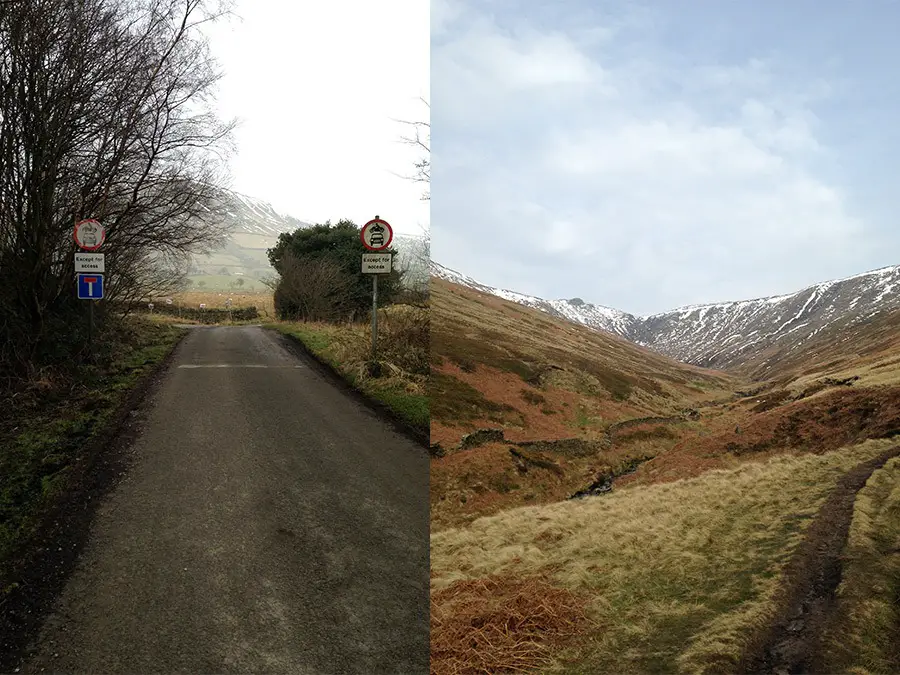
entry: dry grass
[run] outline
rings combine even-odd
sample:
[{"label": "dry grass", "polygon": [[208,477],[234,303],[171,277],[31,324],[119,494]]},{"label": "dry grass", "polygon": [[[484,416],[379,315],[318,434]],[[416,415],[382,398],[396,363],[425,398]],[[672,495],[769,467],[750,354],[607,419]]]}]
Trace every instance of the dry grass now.
[{"label": "dry grass", "polygon": [[452,447],[446,456],[432,460],[430,476],[431,532],[471,522],[478,517],[495,514],[504,510],[521,506],[547,504],[563,500],[593,483],[602,475],[617,474],[637,460],[655,456],[676,442],[671,439],[640,439],[614,445],[610,449],[582,454],[538,449],[534,456],[546,459],[559,467],[559,472],[533,464],[524,472],[519,469],[508,444],[492,443],[476,448],[453,452]]},{"label": "dry grass", "polygon": [[466,675],[533,672],[536,667],[551,665],[553,651],[584,630],[589,623],[585,612],[583,600],[569,590],[556,587],[541,577],[522,578],[493,577],[459,581],[437,592],[433,598],[431,617],[431,674],[436,675]]},{"label": "dry grass", "polygon": [[821,368],[813,367],[811,371],[800,375],[790,383],[790,391],[798,393],[806,388],[814,386],[825,377],[840,379],[855,377],[859,378],[853,385],[857,387],[900,386],[900,361],[897,357],[900,345],[883,353],[861,358],[849,359],[833,366],[828,368]]},{"label": "dry grass", "polygon": [[729,394],[742,380],[725,374],[679,363],[613,335],[590,329],[496,297],[434,279],[431,284],[432,328],[432,362],[441,372],[449,372],[448,365],[473,374],[479,366],[514,374],[528,384],[550,384],[605,403],[621,413],[620,417],[672,413],[701,400]]},{"label": "dry grass", "polygon": [[[388,377],[397,376],[416,383],[416,391],[424,394],[424,386],[429,370],[428,357],[429,323],[427,310],[406,306],[396,305],[379,310],[377,359],[388,369]],[[327,357],[342,367],[355,372],[362,378],[367,378],[365,364],[371,360],[371,325],[367,323],[281,322],[285,326],[295,326],[299,330],[316,333]]]},{"label": "dry grass", "polygon": [[426,387],[429,372],[428,355],[428,310],[395,304],[379,311],[378,342],[378,360],[383,370],[377,377],[371,374],[367,365],[371,359],[371,328],[369,324],[335,324],[319,322],[278,322],[272,326],[299,339],[314,353],[338,371],[355,387],[390,407],[410,424],[426,433],[430,422]]},{"label": "dry grass", "polygon": [[768,619],[779,571],[798,542],[806,525],[842,473],[893,445],[890,440],[873,441],[821,455],[780,456],[763,463],[749,463],[732,470],[713,471],[693,479],[614,492],[605,496],[513,510],[475,521],[467,527],[446,530],[432,534],[432,599],[440,612],[441,591],[455,583],[499,576],[525,579],[548,574],[554,585],[589,596],[588,615],[594,625],[604,627],[585,636],[587,642],[562,650],[555,669],[567,672],[707,672],[729,670],[739,657],[750,629]]},{"label": "dry grass", "polygon": [[900,650],[896,640],[900,616],[897,599],[900,594],[900,504],[900,458],[894,458],[873,474],[857,498],[847,544],[843,553],[845,561],[842,580],[837,592],[839,621],[829,629],[825,640],[827,664],[830,672],[867,673],[900,672]]},{"label": "dry grass", "polygon": [[789,402],[761,412],[751,412],[765,397],[745,399],[730,410],[731,405],[705,411],[705,417],[697,426],[694,436],[680,441],[670,449],[639,469],[637,473],[624,479],[619,485],[663,482],[698,475],[711,469],[727,467],[742,461],[755,461],[783,453],[811,452],[820,453],[853,444],[868,438],[887,438],[900,434],[900,387],[863,388],[854,387],[833,387],[799,401]]}]

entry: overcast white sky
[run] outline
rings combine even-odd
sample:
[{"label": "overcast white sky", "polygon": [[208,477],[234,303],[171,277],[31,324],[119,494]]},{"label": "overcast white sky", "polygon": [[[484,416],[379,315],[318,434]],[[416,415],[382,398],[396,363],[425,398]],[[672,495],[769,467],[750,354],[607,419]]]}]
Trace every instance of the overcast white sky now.
[{"label": "overcast white sky", "polygon": [[746,299],[795,291],[814,283],[900,263],[900,228],[897,224],[900,89],[895,65],[900,61],[900,3],[890,0],[857,3],[816,0],[750,0],[715,2],[708,0],[558,0],[554,2],[432,0],[432,34],[434,155],[432,257],[487,284],[550,298],[575,297],[644,316],[688,304]]},{"label": "overcast white sky", "polygon": [[236,135],[237,153],[231,163],[232,189],[271,203],[276,210],[313,223],[348,218],[360,225],[376,215],[389,221],[397,233],[421,234],[430,221],[428,203],[420,200],[422,186],[396,176],[413,174],[417,153],[398,139],[412,131],[390,118],[428,121],[429,111],[419,99],[429,99],[429,3],[424,0],[329,0],[321,2],[297,2],[290,0],[238,0],[234,7],[237,17],[209,28],[211,48],[225,73],[218,95],[222,116],[241,119]]}]

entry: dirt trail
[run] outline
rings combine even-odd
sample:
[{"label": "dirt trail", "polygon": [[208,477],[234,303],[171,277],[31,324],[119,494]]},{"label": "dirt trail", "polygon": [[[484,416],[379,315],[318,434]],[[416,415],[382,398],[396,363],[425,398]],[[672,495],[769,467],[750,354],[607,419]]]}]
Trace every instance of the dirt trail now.
[{"label": "dirt trail", "polygon": [[890,459],[900,454],[900,446],[896,446],[877,457],[861,464],[843,476],[814,519],[803,542],[786,568],[777,600],[778,609],[775,618],[766,631],[760,634],[739,664],[739,673],[807,673],[819,668],[820,638],[834,611],[835,593],[842,576],[841,555],[847,539],[856,496],[872,474]]}]

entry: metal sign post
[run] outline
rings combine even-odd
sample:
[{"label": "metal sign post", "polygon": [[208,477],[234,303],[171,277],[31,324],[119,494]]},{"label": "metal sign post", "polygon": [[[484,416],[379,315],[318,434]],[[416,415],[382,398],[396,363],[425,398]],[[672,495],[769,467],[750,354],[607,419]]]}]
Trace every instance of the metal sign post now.
[{"label": "metal sign post", "polygon": [[[371,274],[373,279],[372,314],[372,337],[371,360],[374,365],[376,361],[377,353],[377,326],[378,274],[390,274],[392,267],[391,253],[368,254],[364,253],[362,257],[362,273]],[[388,248],[392,242],[393,234],[390,224],[376,215],[374,219],[366,223],[361,230],[360,235],[363,246],[370,251],[382,251]]]},{"label": "metal sign post", "polygon": [[106,231],[104,227],[99,221],[92,219],[75,221],[73,237],[76,244],[81,250],[89,253],[75,253],[75,265],[78,299],[84,299],[89,301],[88,344],[88,351],[92,354],[92,344],[94,329],[94,301],[104,299],[104,284],[105,258],[104,254],[95,253],[104,243],[106,236]]},{"label": "metal sign post", "polygon": [[371,360],[375,363],[377,352],[377,294],[378,286],[377,281],[378,277],[376,273],[372,275],[373,285],[372,316],[372,341]]}]

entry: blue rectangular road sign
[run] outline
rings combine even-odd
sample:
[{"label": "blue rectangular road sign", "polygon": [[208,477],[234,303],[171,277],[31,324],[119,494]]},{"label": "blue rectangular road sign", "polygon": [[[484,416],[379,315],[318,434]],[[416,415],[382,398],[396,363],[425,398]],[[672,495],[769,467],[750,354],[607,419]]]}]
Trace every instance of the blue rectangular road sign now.
[{"label": "blue rectangular road sign", "polygon": [[90,273],[79,273],[77,276],[78,299],[99,300],[103,298],[104,288],[103,280],[105,275]]}]

